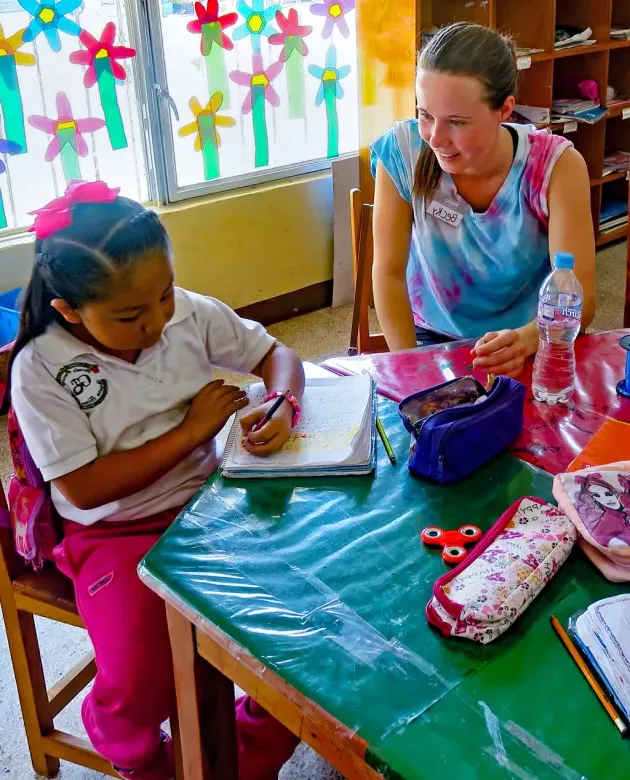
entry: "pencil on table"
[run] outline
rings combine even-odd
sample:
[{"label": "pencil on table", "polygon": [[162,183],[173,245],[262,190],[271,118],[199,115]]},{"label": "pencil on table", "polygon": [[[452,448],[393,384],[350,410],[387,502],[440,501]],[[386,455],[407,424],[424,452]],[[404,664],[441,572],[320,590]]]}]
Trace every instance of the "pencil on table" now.
[{"label": "pencil on table", "polygon": [[376,427],[385,449],[385,450],[392,465],[396,465],[396,458],[391,446],[384,428],[379,418],[377,416],[376,421]]},{"label": "pencil on table", "polygon": [[622,736],[626,736],[628,728],[618,712],[611,702],[580,654],[571,639],[555,616],[551,614],[550,619],[553,628],[593,690],[610,717],[620,732]]}]

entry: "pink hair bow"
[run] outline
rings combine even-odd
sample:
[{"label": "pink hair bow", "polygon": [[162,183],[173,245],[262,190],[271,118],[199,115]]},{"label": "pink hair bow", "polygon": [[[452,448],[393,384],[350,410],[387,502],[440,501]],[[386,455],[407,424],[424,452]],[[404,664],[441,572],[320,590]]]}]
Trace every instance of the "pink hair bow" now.
[{"label": "pink hair bow", "polygon": [[72,222],[72,207],[77,204],[84,203],[102,203],[115,201],[121,188],[109,188],[105,182],[101,181],[90,182],[74,180],[70,182],[63,196],[52,201],[39,210],[30,213],[36,216],[33,225],[29,228],[29,232],[34,232],[38,239],[42,240],[70,226]]}]

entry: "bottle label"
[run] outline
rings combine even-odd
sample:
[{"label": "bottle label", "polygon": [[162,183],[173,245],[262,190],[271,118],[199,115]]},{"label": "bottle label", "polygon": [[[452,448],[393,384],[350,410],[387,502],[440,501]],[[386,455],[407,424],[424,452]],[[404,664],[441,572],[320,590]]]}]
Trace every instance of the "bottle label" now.
[{"label": "bottle label", "polygon": [[538,313],[540,319],[546,322],[557,322],[570,320],[574,320],[579,323],[581,319],[582,307],[581,302],[576,305],[567,305],[561,298],[568,298],[574,301],[573,296],[564,296],[560,295],[557,307],[556,305],[540,300]]}]

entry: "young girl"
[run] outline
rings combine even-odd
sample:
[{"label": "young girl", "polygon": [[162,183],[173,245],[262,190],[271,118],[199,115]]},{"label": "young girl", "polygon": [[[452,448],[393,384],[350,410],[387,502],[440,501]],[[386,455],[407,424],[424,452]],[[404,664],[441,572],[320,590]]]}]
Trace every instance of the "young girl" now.
[{"label": "young girl", "polygon": [[[212,378],[212,365],[262,377],[269,394],[266,403],[242,416],[248,451],[264,456],[281,448],[299,411],[305,376],[297,354],[277,342],[257,323],[244,320],[220,302],[175,287],[168,236],[156,215],[99,182],[74,182],[63,197],[38,212],[34,223],[36,260],[24,305],[10,370],[12,404],[30,452],[51,487],[53,501],[64,522],[64,540],[55,550],[59,568],[73,580],[78,608],[95,648],[98,673],[81,711],[92,744],[125,779],[167,780],[174,775],[172,746],[159,726],[175,712],[172,662],[163,601],[138,580],[137,564],[218,465],[215,438],[232,414],[248,404],[244,391]],[[249,698],[237,703],[242,780],[270,780],[290,756],[299,741]],[[253,432],[278,392],[290,391],[286,401],[267,424]]]},{"label": "young girl", "polygon": [[549,256],[561,250],[575,254],[575,269],[584,289],[582,327],[589,325],[594,313],[594,239],[590,206],[589,178],[586,165],[569,140],[532,127],[506,123],[514,108],[518,69],[512,44],[498,33],[479,25],[460,23],[441,29],[419,53],[417,81],[418,118],[399,122],[372,145],[372,162],[375,175],[373,286],[378,317],[390,349],[403,349],[462,338],[479,339],[473,352],[475,367],[494,374],[518,375],[526,358],[537,350],[536,312],[540,285],[550,270]]}]

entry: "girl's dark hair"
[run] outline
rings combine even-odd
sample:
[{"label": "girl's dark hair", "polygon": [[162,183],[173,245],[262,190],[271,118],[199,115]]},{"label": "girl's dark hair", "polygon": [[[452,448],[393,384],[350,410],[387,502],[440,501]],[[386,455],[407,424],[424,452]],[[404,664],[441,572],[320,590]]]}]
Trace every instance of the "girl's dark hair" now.
[{"label": "girl's dark hair", "polygon": [[17,356],[26,345],[44,332],[53,321],[60,321],[60,316],[50,303],[57,298],[65,300],[72,308],[79,309],[86,304],[101,300],[107,296],[114,278],[141,255],[151,251],[170,253],[168,236],[157,215],[133,200],[119,196],[111,202],[79,203],[72,207],[72,223],[66,228],[42,240],[35,241],[35,261],[30,282],[25,290],[18,334],[9,360],[6,381],[10,379],[11,368]]},{"label": "girl's dark hair", "polygon": [[[432,72],[477,77],[485,87],[487,102],[494,111],[500,109],[507,98],[516,92],[518,72],[514,45],[510,39],[486,27],[475,24],[462,22],[440,29],[421,50],[418,57],[417,69]],[[414,195],[423,198],[425,204],[430,203],[438,187],[442,172],[435,154],[429,145],[425,142],[416,165],[414,177]]]}]

